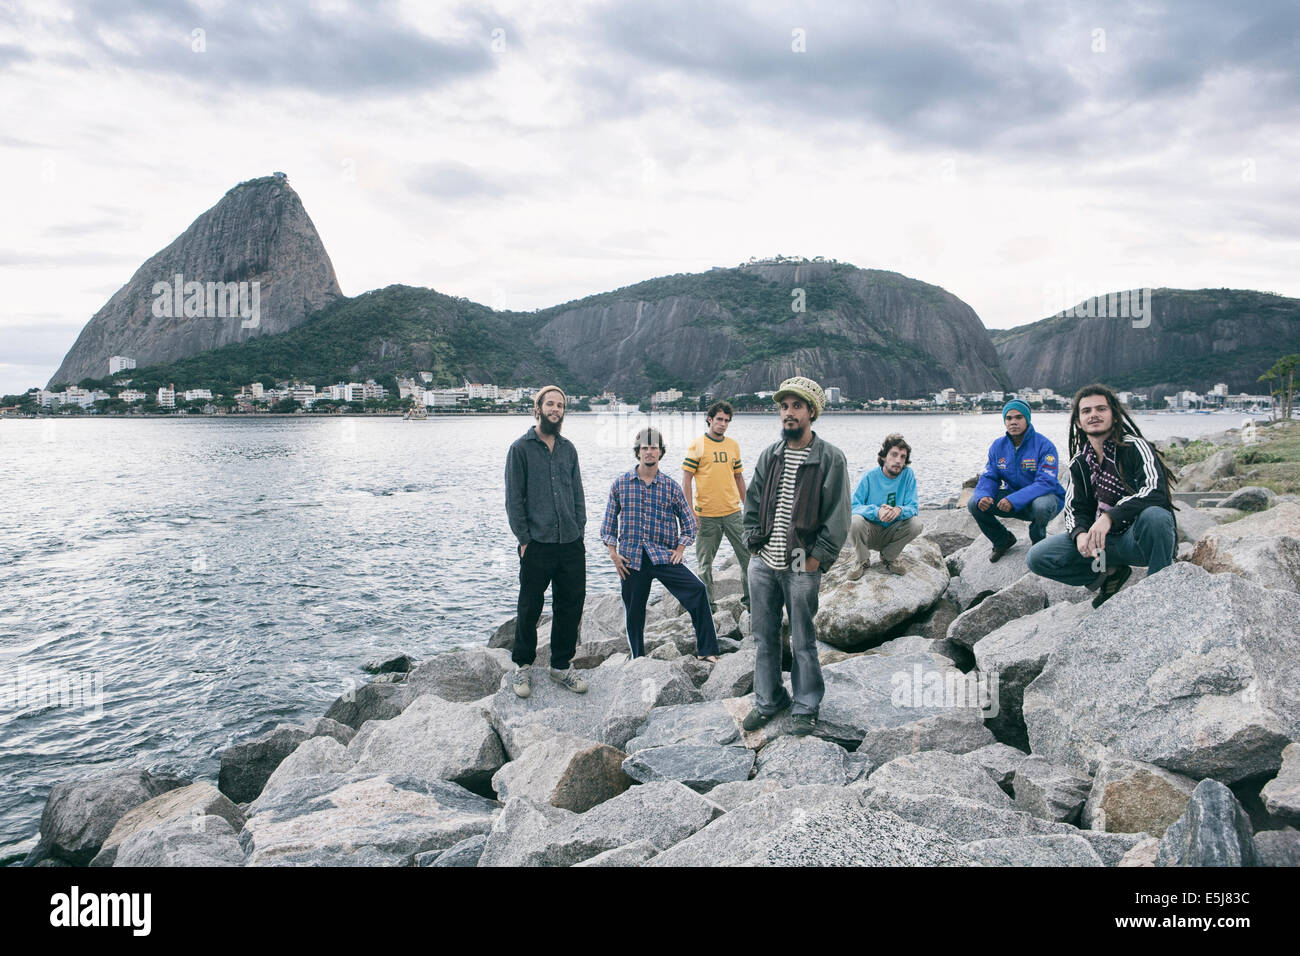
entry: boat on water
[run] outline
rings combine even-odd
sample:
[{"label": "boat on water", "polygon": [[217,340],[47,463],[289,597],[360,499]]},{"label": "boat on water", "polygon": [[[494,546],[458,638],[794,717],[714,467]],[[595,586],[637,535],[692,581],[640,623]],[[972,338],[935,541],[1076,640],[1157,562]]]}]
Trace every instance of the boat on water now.
[{"label": "boat on water", "polygon": [[403,420],[409,420],[420,421],[428,419],[427,407],[422,404],[415,404],[402,415]]}]

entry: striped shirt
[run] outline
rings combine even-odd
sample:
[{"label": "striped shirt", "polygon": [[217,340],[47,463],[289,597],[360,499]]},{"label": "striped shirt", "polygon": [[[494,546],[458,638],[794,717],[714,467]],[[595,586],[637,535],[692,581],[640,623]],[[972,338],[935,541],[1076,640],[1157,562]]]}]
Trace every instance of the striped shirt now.
[{"label": "striped shirt", "polygon": [[771,569],[778,571],[789,570],[785,559],[787,544],[787,535],[790,524],[796,479],[799,468],[807,459],[810,445],[798,450],[785,449],[784,464],[773,523],[772,532],[767,544],[759,553],[763,560]]}]

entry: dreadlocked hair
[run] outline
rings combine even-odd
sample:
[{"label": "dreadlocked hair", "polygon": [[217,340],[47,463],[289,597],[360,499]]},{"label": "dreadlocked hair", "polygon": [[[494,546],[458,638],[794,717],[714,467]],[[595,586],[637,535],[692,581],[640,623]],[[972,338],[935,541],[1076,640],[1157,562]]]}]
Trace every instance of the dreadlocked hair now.
[{"label": "dreadlocked hair", "polygon": [[[1079,389],[1072,399],[1069,429],[1069,449],[1072,460],[1087,445],[1088,437],[1079,424],[1079,409],[1082,399],[1093,396],[1102,396],[1106,398],[1112,413],[1112,428],[1104,440],[1112,440],[1120,447],[1129,443],[1125,440],[1130,436],[1145,440],[1140,430],[1111,388],[1097,382]],[[1174,475],[1155,446],[1148,441],[1156,461],[1164,476],[1168,488],[1172,491],[1176,483]],[[1120,477],[1127,491],[1132,492],[1132,487],[1119,468]]]}]

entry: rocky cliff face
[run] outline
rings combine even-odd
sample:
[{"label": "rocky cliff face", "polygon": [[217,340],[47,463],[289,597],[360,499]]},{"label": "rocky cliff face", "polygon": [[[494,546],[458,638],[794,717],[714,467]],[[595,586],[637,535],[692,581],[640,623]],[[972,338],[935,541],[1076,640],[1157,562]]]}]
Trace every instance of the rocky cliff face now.
[{"label": "rocky cliff face", "polygon": [[108,357],[121,354],[135,359],[139,367],[169,362],[251,338],[282,333],[302,323],[310,313],[342,295],[330,259],[296,192],[278,175],[245,182],[232,189],[167,247],[150,258],[90,320],[50,381],[53,385],[109,375]]},{"label": "rocky cliff face", "polygon": [[[1095,304],[1107,301],[1106,315],[1052,317],[1019,328],[992,333],[994,344],[1014,387],[1045,386],[1066,393],[1098,380],[1122,388],[1144,388],[1161,385],[1160,392],[1189,387],[1201,391],[1217,382],[1226,382],[1232,392],[1264,393],[1265,387],[1256,380],[1281,355],[1300,350],[1300,300],[1265,293],[1230,289],[1182,290],[1161,288],[1150,291],[1150,316],[1115,315],[1106,296],[1098,297]],[[1083,311],[1103,311],[1095,307]]]},{"label": "rocky cliff face", "polygon": [[1005,377],[987,332],[970,306],[940,288],[890,272],[863,270],[835,262],[758,264],[690,276],[668,277],[552,309],[540,335],[562,362],[602,387],[639,395],[675,379],[686,387],[728,394],[775,388],[782,379],[798,373],[841,388],[848,397],[919,396],[950,385],[965,392],[999,387]]}]

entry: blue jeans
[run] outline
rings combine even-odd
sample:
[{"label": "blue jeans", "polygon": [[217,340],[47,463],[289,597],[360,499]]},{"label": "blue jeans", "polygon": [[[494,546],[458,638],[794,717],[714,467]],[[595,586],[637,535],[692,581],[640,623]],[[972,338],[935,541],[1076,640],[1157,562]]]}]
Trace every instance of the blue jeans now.
[{"label": "blue jeans", "polygon": [[[1171,564],[1176,551],[1174,518],[1164,507],[1152,506],[1143,510],[1131,526],[1121,534],[1109,534],[1106,539],[1105,556],[1107,567],[1125,565],[1146,567],[1149,574],[1154,574]],[[1093,570],[1093,559],[1080,555],[1074,541],[1068,534],[1059,534],[1039,542],[1030,549],[1026,561],[1029,570],[1036,574],[1071,585],[1091,585],[1097,582],[1100,572]]]},{"label": "blue jeans", "polygon": [[1055,495],[1045,494],[1034,499],[1027,505],[1008,514],[997,509],[997,504],[1013,492],[1000,488],[993,497],[993,503],[987,511],[979,510],[978,500],[973,494],[968,504],[968,510],[985,536],[990,540],[995,548],[1008,543],[1013,537],[998,519],[1010,517],[1030,523],[1029,534],[1032,543],[1041,542],[1046,536],[1046,526],[1062,508]]},{"label": "blue jeans", "polygon": [[[817,610],[822,572],[773,571],[759,555],[750,560],[748,576],[751,601],[751,624],[756,643],[754,686],[756,708],[765,716],[772,716],[787,705],[791,705],[791,713],[817,716],[825,689],[816,647],[816,633],[813,621]],[[791,624],[793,703],[782,683],[782,650],[781,631],[783,606],[788,612]]]}]

